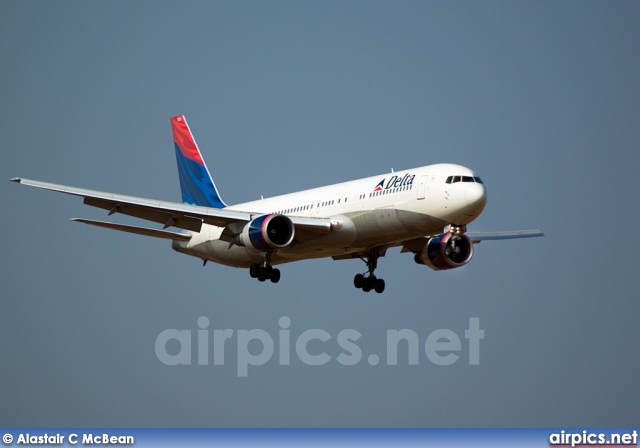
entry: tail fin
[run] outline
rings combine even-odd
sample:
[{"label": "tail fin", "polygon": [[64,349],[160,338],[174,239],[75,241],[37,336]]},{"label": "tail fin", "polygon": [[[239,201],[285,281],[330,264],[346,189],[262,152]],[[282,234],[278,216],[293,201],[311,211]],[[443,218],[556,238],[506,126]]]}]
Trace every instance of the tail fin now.
[{"label": "tail fin", "polygon": [[183,203],[218,208],[223,208],[227,205],[223,202],[195,141],[184,116],[180,115],[171,118],[172,129],[178,167],[182,198]]}]

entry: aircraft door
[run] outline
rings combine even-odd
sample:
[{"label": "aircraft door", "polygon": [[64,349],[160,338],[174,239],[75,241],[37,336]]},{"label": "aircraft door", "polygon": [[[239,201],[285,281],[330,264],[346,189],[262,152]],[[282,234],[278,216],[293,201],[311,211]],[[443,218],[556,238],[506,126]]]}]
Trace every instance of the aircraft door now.
[{"label": "aircraft door", "polygon": [[421,176],[419,180],[417,192],[417,200],[421,200],[425,198],[425,192],[427,184],[428,178],[428,176]]}]

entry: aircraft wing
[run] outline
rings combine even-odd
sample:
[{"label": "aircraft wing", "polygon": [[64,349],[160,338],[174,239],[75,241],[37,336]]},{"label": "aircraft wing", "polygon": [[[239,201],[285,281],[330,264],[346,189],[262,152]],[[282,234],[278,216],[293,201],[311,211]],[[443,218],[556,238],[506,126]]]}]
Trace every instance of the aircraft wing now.
[{"label": "aircraft wing", "polygon": [[544,236],[544,233],[538,229],[532,230],[522,230],[508,231],[486,232],[467,232],[466,235],[470,238],[473,243],[478,243],[484,240],[501,240],[510,239],[527,238]]},{"label": "aircraft wing", "polygon": [[[465,234],[475,245],[485,240],[499,240],[525,238],[538,237],[544,236],[544,233],[538,229],[532,230],[499,231],[489,232],[466,232]],[[401,252],[403,253],[410,252],[417,253],[422,249],[430,237],[424,237],[405,241],[398,245],[403,245]]]},{"label": "aircraft wing", "polygon": [[[226,228],[249,222],[263,213],[255,213],[214,208],[178,203],[143,198],[98,191],[14,177],[11,181],[25,185],[82,197],[84,198],[84,204],[108,210],[110,215],[114,213],[119,213],[163,224],[165,228],[172,226],[196,232],[200,231],[203,223]],[[309,239],[317,238],[320,234],[328,234],[331,230],[331,221],[327,218],[314,218],[289,216],[296,228],[302,230],[301,234],[309,235]],[[111,226],[112,229],[121,230],[115,226]]]}]

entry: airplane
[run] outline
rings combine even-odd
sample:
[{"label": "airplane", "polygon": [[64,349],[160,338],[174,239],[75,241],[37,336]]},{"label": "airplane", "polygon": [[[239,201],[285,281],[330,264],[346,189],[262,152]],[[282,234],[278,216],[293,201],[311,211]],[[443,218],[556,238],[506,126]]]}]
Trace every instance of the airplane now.
[{"label": "airplane", "polygon": [[474,254],[474,245],[484,240],[495,240],[544,236],[539,229],[496,232],[467,232],[467,225],[479,217],[486,205],[487,195],[483,181],[471,169],[455,164],[436,164],[389,173],[230,206],[224,202],[213,180],[184,116],[180,115],[171,118],[172,129],[183,203],[169,202],[97,191],[15,177],[11,182],[82,197],[86,205],[108,210],[108,215],[119,213],[162,224],[162,230],[88,219],[72,218],[77,222],[110,229],[170,240],[175,251],[199,258],[205,264],[209,261],[238,268],[248,268],[250,276],[261,282],[279,283],[281,275],[277,265],[300,260],[330,257],[335,260],[360,258],[366,264],[366,271],[355,275],[353,285],[361,291],[383,293],[386,282],[374,274],[379,258],[384,256],[389,248],[400,247],[402,253],[413,252],[415,262],[437,271],[459,268],[467,264]]}]

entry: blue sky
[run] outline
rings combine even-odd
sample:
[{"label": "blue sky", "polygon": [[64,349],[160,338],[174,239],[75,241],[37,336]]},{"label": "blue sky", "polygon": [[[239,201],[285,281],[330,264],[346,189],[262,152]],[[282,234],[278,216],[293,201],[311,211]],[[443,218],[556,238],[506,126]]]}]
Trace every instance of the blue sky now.
[{"label": "blue sky", "polygon": [[[411,255],[390,251],[378,264],[388,288],[383,295],[366,295],[352,287],[352,276],[364,269],[360,261],[313,260],[284,266],[277,286],[250,281],[247,271],[209,264],[173,252],[165,241],[93,228],[68,221],[71,217],[106,219],[103,211],[83,206],[79,199],[5,183],[1,185],[4,211],[0,319],[1,421],[4,426],[304,426],[472,426],[634,426],[638,396],[638,242],[633,227],[638,218],[638,149],[640,141],[640,35],[638,2],[134,2],[5,2],[0,17],[2,68],[2,178],[23,177],[176,202],[180,197],[169,118],[184,113],[226,203],[235,203],[438,162],[458,163],[476,170],[488,187],[488,206],[470,231],[542,228],[546,238],[480,244],[470,265],[450,272],[434,272],[413,262]],[[277,357],[238,379],[232,338],[225,366],[165,366],[154,355],[155,338],[166,329],[196,330],[199,316],[209,317],[211,329],[263,329],[277,338],[281,316],[290,317],[292,337],[318,327],[334,338],[311,348],[335,358],[325,366],[278,365]],[[420,364],[391,366],[367,364],[368,354],[383,355],[387,330],[410,328],[424,341],[433,330],[450,329],[463,337],[470,317],[478,317],[485,332],[479,366],[468,365],[464,347],[458,363],[436,367],[421,353]],[[360,331],[363,362],[349,368],[334,361],[340,350],[334,339],[343,328]]]}]

